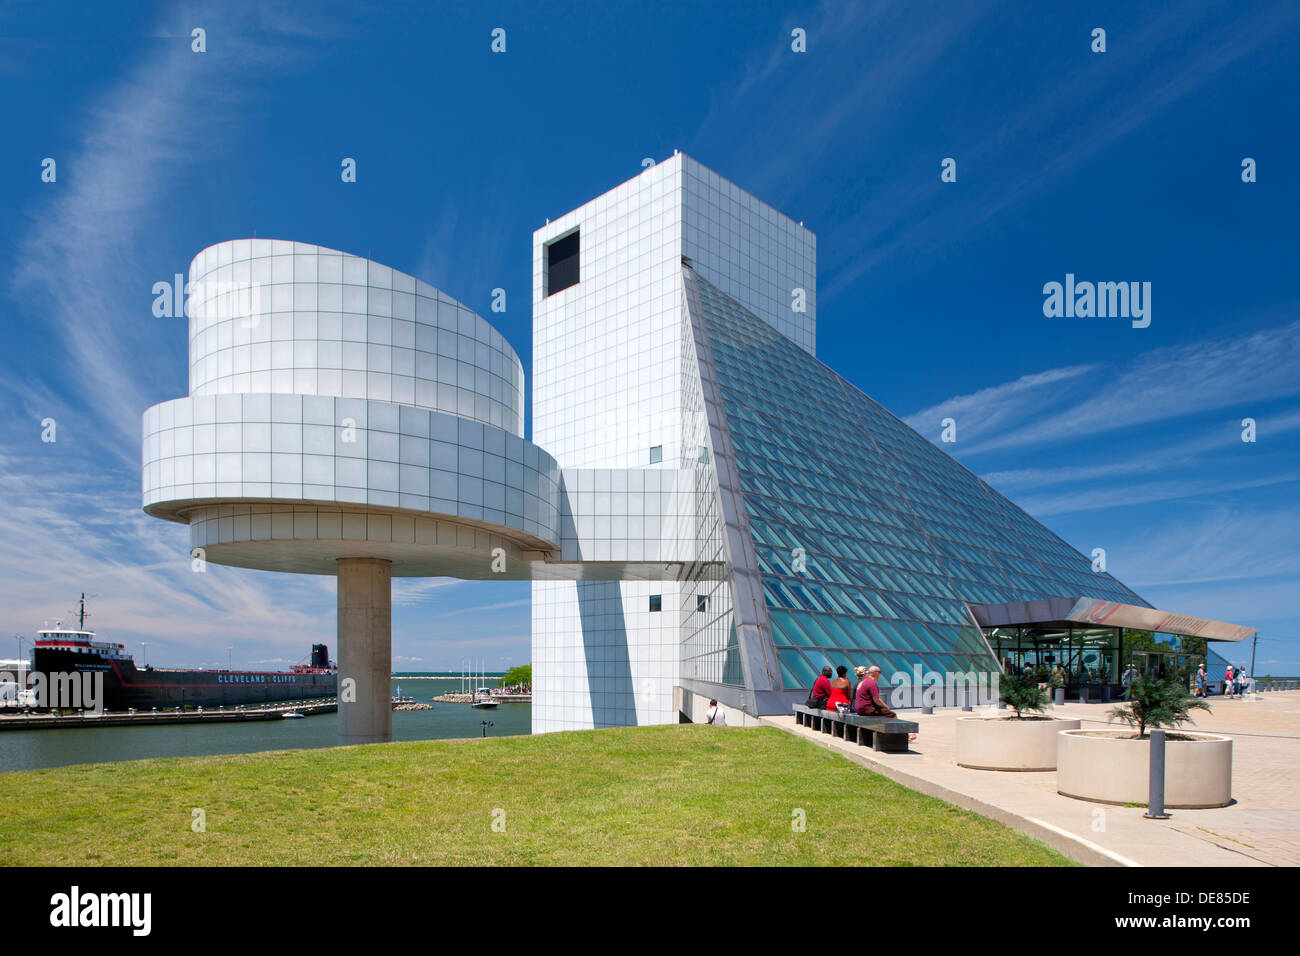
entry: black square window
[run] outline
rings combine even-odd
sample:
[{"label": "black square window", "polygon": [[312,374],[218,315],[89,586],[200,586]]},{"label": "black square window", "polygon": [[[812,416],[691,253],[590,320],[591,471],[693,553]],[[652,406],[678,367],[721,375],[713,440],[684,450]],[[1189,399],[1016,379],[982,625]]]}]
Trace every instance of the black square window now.
[{"label": "black square window", "polygon": [[574,231],[568,235],[554,241],[545,246],[546,296],[552,295],[576,284],[580,281],[579,270],[579,231]]},{"label": "black square window", "polygon": [[662,607],[662,596],[657,594],[649,596],[649,612],[660,612]]},{"label": "black square window", "polygon": [[700,594],[697,598],[697,611],[703,613],[707,611],[708,601],[708,597]]},{"label": "black square window", "polygon": [[662,446],[654,446],[650,448],[650,463],[658,463],[662,462]]}]

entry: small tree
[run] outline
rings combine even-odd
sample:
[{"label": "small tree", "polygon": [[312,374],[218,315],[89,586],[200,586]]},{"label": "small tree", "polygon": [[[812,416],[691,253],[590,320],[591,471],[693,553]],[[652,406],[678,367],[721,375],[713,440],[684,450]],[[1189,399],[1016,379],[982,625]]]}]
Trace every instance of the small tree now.
[{"label": "small tree", "polygon": [[1211,710],[1208,703],[1191,695],[1176,677],[1160,679],[1146,675],[1138,675],[1131,680],[1124,695],[1129,704],[1111,710],[1112,716],[1138,729],[1139,737],[1146,737],[1148,728],[1177,727],[1191,720],[1190,710]]},{"label": "small tree", "polygon": [[532,682],[532,677],[531,664],[527,664],[514,667],[507,671],[499,681],[499,686],[506,687],[520,685],[526,685],[531,686]]},{"label": "small tree", "polygon": [[1015,719],[1025,719],[1024,711],[1041,712],[1046,708],[1048,696],[1046,690],[1041,687],[1035,677],[1026,678],[1007,672],[999,677],[999,699],[1005,704],[1015,710]]}]

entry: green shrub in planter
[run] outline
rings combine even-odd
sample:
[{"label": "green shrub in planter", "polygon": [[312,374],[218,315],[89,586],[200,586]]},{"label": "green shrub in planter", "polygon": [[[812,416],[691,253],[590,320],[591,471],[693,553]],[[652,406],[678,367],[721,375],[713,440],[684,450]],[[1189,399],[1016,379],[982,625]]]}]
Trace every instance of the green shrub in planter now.
[{"label": "green shrub in planter", "polygon": [[1192,720],[1190,710],[1211,710],[1207,702],[1190,694],[1176,677],[1161,679],[1145,675],[1138,675],[1132,678],[1124,694],[1128,705],[1111,710],[1112,716],[1138,729],[1139,737],[1146,737],[1148,728],[1177,727]]},{"label": "green shrub in planter", "polygon": [[999,677],[999,700],[1014,710],[1016,719],[1026,719],[1023,712],[1043,712],[1048,702],[1047,691],[1040,686],[1036,677],[1026,678],[1008,673]]}]

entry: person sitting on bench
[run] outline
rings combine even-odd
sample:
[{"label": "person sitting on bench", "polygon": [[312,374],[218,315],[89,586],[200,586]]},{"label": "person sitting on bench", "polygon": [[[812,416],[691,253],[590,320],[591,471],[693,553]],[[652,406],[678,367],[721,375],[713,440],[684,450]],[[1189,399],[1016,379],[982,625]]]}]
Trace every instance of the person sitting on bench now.
[{"label": "person sitting on bench", "polygon": [[837,668],[837,677],[831,681],[831,693],[825,709],[830,710],[837,710],[840,703],[844,704],[846,708],[852,705],[852,701],[849,695],[852,691],[852,685],[847,678],[847,667],[842,665]]},{"label": "person sitting on bench", "polygon": [[819,676],[815,680],[813,687],[806,702],[806,706],[812,708],[823,709],[827,707],[832,691],[830,679],[834,672],[830,665],[826,665]]},{"label": "person sitting on bench", "polygon": [[854,711],[861,716],[897,717],[896,713],[886,706],[880,696],[878,682],[881,672],[880,667],[874,665],[869,668],[858,667],[856,672],[861,679],[856,690]]}]

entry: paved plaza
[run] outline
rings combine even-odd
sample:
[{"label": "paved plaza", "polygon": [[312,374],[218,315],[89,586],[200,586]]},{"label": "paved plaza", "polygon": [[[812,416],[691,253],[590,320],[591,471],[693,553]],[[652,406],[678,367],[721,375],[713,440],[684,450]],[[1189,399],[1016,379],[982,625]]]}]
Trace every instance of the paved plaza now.
[{"label": "paved plaza", "polygon": [[[1300,692],[1266,693],[1253,700],[1211,699],[1212,713],[1197,712],[1193,729],[1227,734],[1233,738],[1232,805],[1221,809],[1171,810],[1169,820],[1155,821],[1143,818],[1144,809],[1103,805],[1065,797],[1056,793],[1056,772],[1002,772],[960,768],[955,761],[955,721],[964,714],[959,708],[937,709],[931,716],[908,710],[899,716],[918,722],[921,731],[907,753],[880,753],[795,724],[793,716],[763,718],[764,722],[809,739],[909,787],[975,811],[1036,837],[1078,861],[1094,865],[1234,867],[1300,865]],[[1084,729],[1104,727],[1113,704],[1069,704],[1049,709],[1054,715],[1081,718]]]}]

